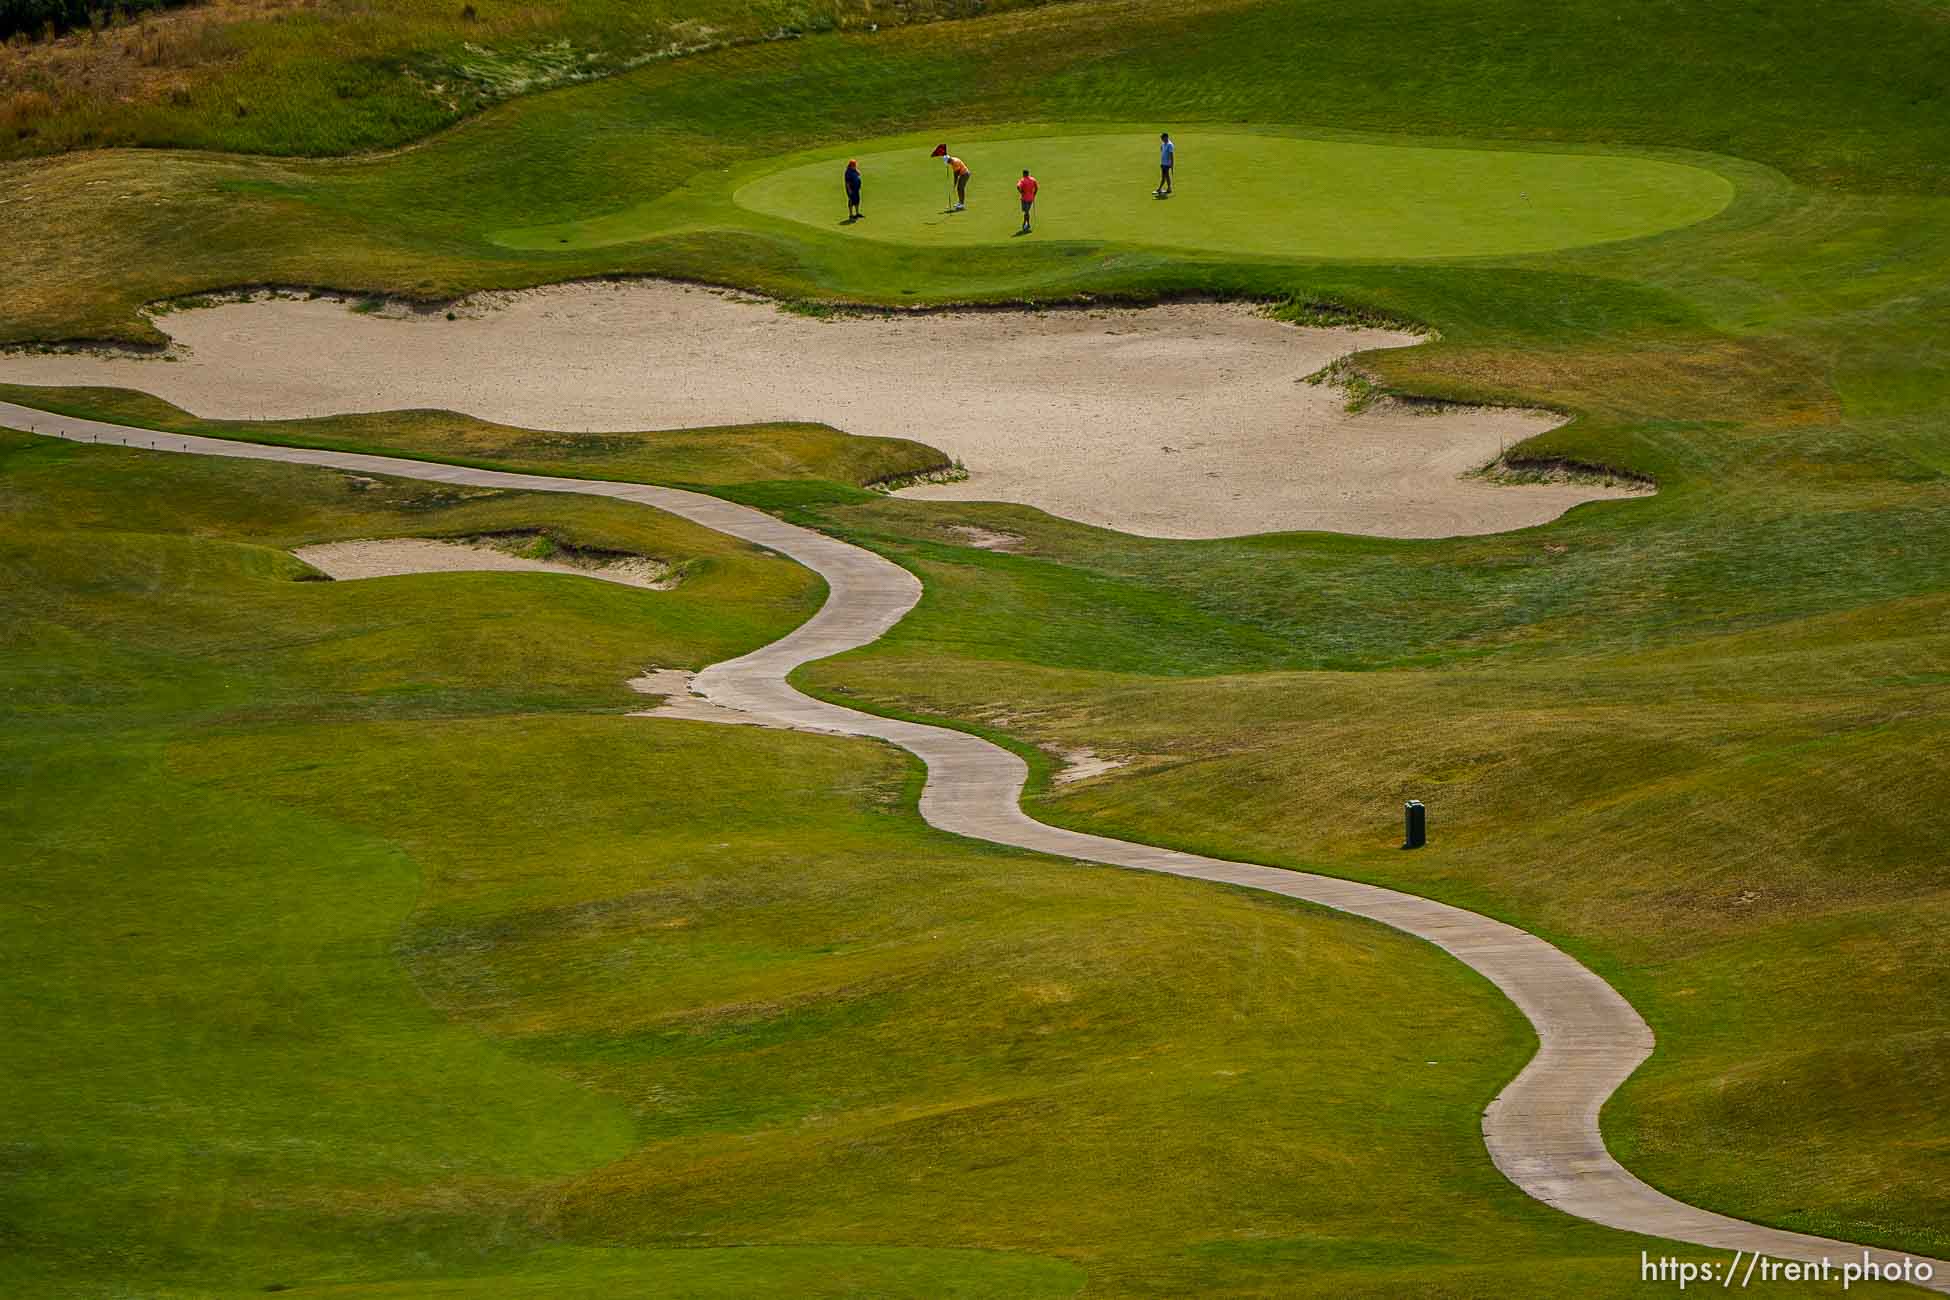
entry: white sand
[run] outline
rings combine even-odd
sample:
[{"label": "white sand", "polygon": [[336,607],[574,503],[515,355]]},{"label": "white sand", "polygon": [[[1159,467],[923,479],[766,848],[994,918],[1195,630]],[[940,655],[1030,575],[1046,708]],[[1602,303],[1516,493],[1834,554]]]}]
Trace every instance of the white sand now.
[{"label": "white sand", "polygon": [[337,581],[436,572],[471,571],[530,571],[578,576],[651,590],[664,590],[672,586],[667,566],[643,557],[630,557],[607,564],[589,566],[527,558],[485,545],[431,539],[401,538],[328,543],[298,548],[291,553]]},{"label": "white sand", "polygon": [[1629,492],[1581,484],[1502,485],[1458,477],[1491,461],[1504,446],[1552,426],[1555,416],[1514,410],[1463,410],[1429,414],[1387,405],[1351,417],[1338,391],[1299,382],[1336,358],[1361,349],[1412,345],[1413,336],[1374,329],[1295,329],[1234,305],[1176,305],[1144,310],[942,313],[883,318],[808,319],[744,297],[658,282],[574,285],[483,297],[462,306],[458,318],[353,313],[341,301],[272,299],[168,314],[158,322],[174,338],[173,361],[94,354],[0,355],[0,380],[23,383],[120,385],[149,391],[207,418],[262,419],[420,407],[450,408],[495,421],[543,429],[621,431],[783,420],[818,420],[855,434],[912,437],[965,462],[969,481],[907,489],[915,498],[1017,501],[1069,518],[1153,537],[1214,537],[1303,528],[1406,537],[1486,533],[1546,522],[1576,503]]},{"label": "white sand", "polygon": [[640,676],[628,681],[627,686],[641,694],[663,697],[653,708],[628,713],[630,717],[676,718],[732,725],[765,725],[761,719],[717,704],[693,692],[694,673],[685,670],[649,668]]},{"label": "white sand", "polygon": [[1056,753],[1064,765],[1053,777],[1053,783],[1060,786],[1087,780],[1126,766],[1128,760],[1099,756],[1089,747],[1058,749]]}]

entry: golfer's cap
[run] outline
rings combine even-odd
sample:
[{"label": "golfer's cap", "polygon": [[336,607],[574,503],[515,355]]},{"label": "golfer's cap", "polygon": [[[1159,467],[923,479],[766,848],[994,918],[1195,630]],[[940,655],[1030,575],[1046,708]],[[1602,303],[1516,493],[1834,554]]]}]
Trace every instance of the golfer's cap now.
[{"label": "golfer's cap", "polygon": [[849,159],[847,163],[847,167],[858,167],[858,159]]}]

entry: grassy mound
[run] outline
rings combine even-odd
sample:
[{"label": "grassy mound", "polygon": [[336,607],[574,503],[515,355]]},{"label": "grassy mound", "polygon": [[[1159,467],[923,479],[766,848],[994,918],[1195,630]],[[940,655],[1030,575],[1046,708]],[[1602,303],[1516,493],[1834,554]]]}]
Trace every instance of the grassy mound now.
[{"label": "grassy mound", "polygon": [[185,434],[441,460],[562,476],[647,482],[763,495],[767,484],[820,482],[857,488],[944,470],[952,462],[939,450],[905,439],[849,436],[821,424],[796,424],[598,434],[516,428],[446,411],[404,411],[270,422],[203,420],[157,398],[129,390],[0,385],[0,399],[105,422]]}]

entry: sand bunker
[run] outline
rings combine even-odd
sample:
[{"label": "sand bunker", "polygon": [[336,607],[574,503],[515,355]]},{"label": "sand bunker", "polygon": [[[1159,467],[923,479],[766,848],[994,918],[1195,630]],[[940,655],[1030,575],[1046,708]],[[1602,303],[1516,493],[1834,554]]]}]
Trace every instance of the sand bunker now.
[{"label": "sand bunker", "polygon": [[585,577],[644,589],[665,590],[674,585],[668,565],[643,557],[625,557],[597,564],[581,564],[525,557],[488,544],[411,538],[326,543],[294,549],[294,555],[334,579],[344,580],[436,572],[467,571],[534,571]]},{"label": "sand bunker", "polygon": [[147,390],[208,418],[265,419],[419,407],[449,408],[499,422],[547,429],[613,431],[788,420],[819,420],[855,434],[909,437],[942,449],[967,465],[967,482],[913,486],[904,496],[1018,502],[1084,522],[1149,536],[1195,538],[1302,529],[1413,537],[1493,532],[1546,522],[1579,502],[1631,494],[1630,488],[1558,483],[1514,486],[1461,477],[1555,421],[1543,413],[1489,409],[1424,412],[1388,405],[1350,416],[1338,391],[1302,380],[1350,351],[1414,344],[1411,335],[1375,329],[1295,329],[1236,305],[1179,305],[1141,310],[940,313],[881,318],[810,319],[740,295],[651,282],[573,285],[472,299],[456,318],[354,313],[341,301],[273,299],[167,314],[158,323],[175,339],[174,362],[96,354],[19,354],[0,357],[0,380],[24,383],[117,385]]},{"label": "sand bunker", "polygon": [[949,524],[945,530],[962,544],[973,548],[1006,552],[1014,549],[1024,541],[1024,537],[1019,534],[972,525],[960,524]]},{"label": "sand bunker", "polygon": [[693,692],[694,673],[680,669],[648,668],[641,676],[629,680],[627,686],[641,694],[663,697],[657,705],[649,709],[630,712],[627,716],[638,717],[673,718],[733,725],[764,725],[761,719],[717,704]]},{"label": "sand bunker", "polygon": [[1060,749],[1056,751],[1063,764],[1062,768],[1054,774],[1053,784],[1060,786],[1091,779],[1127,765],[1127,760],[1097,755],[1091,748],[1078,748]]}]

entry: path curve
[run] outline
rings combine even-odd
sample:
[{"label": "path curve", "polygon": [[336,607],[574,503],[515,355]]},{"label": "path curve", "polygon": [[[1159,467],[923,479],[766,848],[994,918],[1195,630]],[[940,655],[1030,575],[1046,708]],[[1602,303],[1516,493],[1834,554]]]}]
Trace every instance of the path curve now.
[{"label": "path curve", "polygon": [[1780,1259],[1927,1266],[1934,1275],[1925,1288],[1950,1295],[1950,1262],[1886,1251],[1758,1225],[1687,1205],[1648,1186],[1609,1156],[1599,1130],[1600,1107],[1653,1049],[1653,1033],[1630,1004],[1600,977],[1542,939],[1502,922],[1415,895],[1344,879],[1201,856],[1048,826],[1022,813],[1018,799],[1029,772],[1021,757],[974,736],[934,726],[873,716],[804,696],[785,679],[797,666],[872,643],[897,623],[921,598],[919,579],[874,553],[724,500],[678,489],[477,469],[402,458],[244,443],[115,426],[0,402],[0,424],[52,436],[172,452],[308,465],[419,480],[515,490],[571,493],[641,503],[782,554],[821,574],[831,594],[815,616],[779,641],[699,672],[692,688],[710,701],[775,726],[881,739],[920,756],[929,770],[919,809],[926,822],[944,831],[1058,856],[1219,882],[1279,894],[1375,920],[1445,949],[1495,984],[1530,1019],[1540,1041],[1536,1055],[1484,1112],[1483,1135],[1495,1165],[1525,1193],[1565,1212],[1615,1229]]}]

